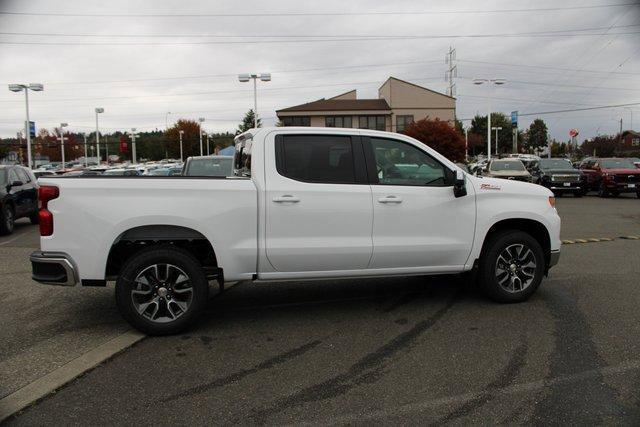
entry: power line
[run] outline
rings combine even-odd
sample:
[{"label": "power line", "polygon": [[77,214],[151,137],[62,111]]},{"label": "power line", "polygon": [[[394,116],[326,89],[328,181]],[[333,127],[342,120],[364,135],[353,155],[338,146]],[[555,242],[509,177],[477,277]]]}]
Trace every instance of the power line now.
[{"label": "power line", "polygon": [[572,109],[548,111],[529,113],[518,114],[518,116],[526,116],[541,115],[571,112],[593,110],[609,108],[618,107],[623,107],[640,105],[640,102],[636,102],[634,103],[618,104],[614,105],[610,105],[591,107]]},{"label": "power line", "polygon": [[[399,38],[414,37],[418,38],[429,37],[449,37],[451,36],[429,35],[383,35],[377,34],[373,35],[349,34],[338,35],[334,34],[318,34],[314,35],[304,34],[276,35],[264,34],[231,35],[223,34],[195,33],[189,34],[133,34],[111,33],[43,33],[21,32],[13,32],[1,31],[0,35],[27,36],[66,37],[119,38],[302,38],[300,39],[311,38],[378,38],[382,37],[389,38]],[[589,31],[597,31],[610,29],[610,27],[590,27],[586,28],[580,28],[526,32],[508,33],[514,35],[560,34],[565,33]],[[615,26],[612,28],[628,28],[640,26],[640,24],[630,24],[626,25]],[[497,36],[506,35],[508,34],[498,34]]]},{"label": "power line", "polygon": [[574,37],[613,35],[631,35],[640,34],[640,31],[626,31],[613,33],[594,32],[590,33],[557,33],[551,34],[547,32],[535,33],[511,33],[462,35],[456,34],[420,36],[397,36],[392,37],[378,36],[350,38],[333,38],[299,39],[247,40],[205,41],[175,42],[95,42],[69,41],[60,42],[16,41],[0,41],[1,45],[28,45],[51,46],[172,46],[195,45],[227,45],[250,44],[282,44],[305,43],[342,42],[367,41],[386,41],[391,40],[398,41],[431,39],[496,38],[524,38],[528,37],[535,38]]},{"label": "power line", "polygon": [[[580,72],[602,74],[609,74],[609,71],[601,70],[582,69],[562,67],[549,66],[522,64],[505,63],[484,61],[459,59],[458,62],[477,64],[484,64],[492,66],[498,66],[521,67],[525,68],[546,69],[562,71],[567,71]],[[617,74],[640,75],[640,72],[615,72]]]},{"label": "power line", "polygon": [[622,7],[637,4],[633,2],[628,3],[604,4],[591,5],[558,7],[534,8],[495,9],[455,10],[405,11],[381,11],[359,12],[271,12],[232,14],[218,13],[198,13],[182,14],[178,13],[148,14],[135,13],[125,14],[121,13],[113,14],[83,13],[49,12],[22,12],[0,11],[0,15],[65,17],[118,18],[209,18],[213,17],[222,18],[267,17],[279,17],[334,16],[356,16],[421,15],[460,14],[518,13],[545,12],[598,9],[614,7]]}]

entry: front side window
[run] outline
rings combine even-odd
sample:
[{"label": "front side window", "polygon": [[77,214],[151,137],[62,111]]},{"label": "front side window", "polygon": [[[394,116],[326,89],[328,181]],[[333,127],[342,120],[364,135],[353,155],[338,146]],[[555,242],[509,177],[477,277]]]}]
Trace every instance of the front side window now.
[{"label": "front side window", "polygon": [[359,116],[359,128],[364,129],[378,130],[382,130],[382,131],[386,130],[386,116]]},{"label": "front side window", "polygon": [[325,119],[325,126],[328,127],[351,128],[352,128],[352,116],[327,116]]},{"label": "front side window", "polygon": [[282,135],[281,139],[275,143],[277,152],[276,161],[277,171],[284,176],[299,181],[317,183],[356,183],[353,150],[350,136],[328,135]]},{"label": "front side window", "polygon": [[449,185],[451,171],[447,173],[448,169],[443,165],[425,152],[410,144],[394,140],[378,138],[370,138],[371,144],[374,155],[379,184],[388,185],[419,186],[444,186]]},{"label": "front side window", "polygon": [[282,119],[282,122],[284,126],[298,126],[309,127],[310,125],[310,117],[308,116],[287,116]]},{"label": "front side window", "polygon": [[396,117],[396,131],[399,132],[404,132],[404,131],[414,120],[414,116],[412,115],[399,115],[397,116]]}]

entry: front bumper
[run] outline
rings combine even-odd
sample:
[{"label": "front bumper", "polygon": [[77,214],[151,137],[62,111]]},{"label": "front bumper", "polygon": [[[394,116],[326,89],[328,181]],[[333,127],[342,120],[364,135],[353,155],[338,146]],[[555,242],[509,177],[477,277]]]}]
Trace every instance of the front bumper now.
[{"label": "front bumper", "polygon": [[558,250],[552,250],[550,253],[549,263],[548,268],[550,268],[558,264],[560,256],[560,249],[556,249]]},{"label": "front bumper", "polygon": [[605,181],[605,187],[610,191],[621,193],[631,193],[640,192],[640,183],[625,183]]},{"label": "front bumper", "polygon": [[77,271],[71,258],[66,253],[60,252],[48,252],[36,251],[31,254],[30,259],[32,266],[32,279],[40,283],[49,285],[70,286],[76,285],[79,281]]}]

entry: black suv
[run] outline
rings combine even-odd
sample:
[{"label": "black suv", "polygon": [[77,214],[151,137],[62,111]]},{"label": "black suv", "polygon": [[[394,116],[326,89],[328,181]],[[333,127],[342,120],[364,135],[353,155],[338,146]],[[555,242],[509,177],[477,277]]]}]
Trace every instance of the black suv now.
[{"label": "black suv", "polygon": [[15,220],[22,217],[28,217],[33,224],[38,224],[38,189],[35,176],[29,170],[21,166],[6,166],[0,165],[0,235],[12,234]]},{"label": "black suv", "polygon": [[532,173],[534,182],[544,186],[553,191],[556,196],[560,196],[565,193],[571,193],[576,197],[580,197],[586,193],[586,183],[585,178],[581,172],[573,167],[573,165],[568,159],[560,158],[542,158],[532,168]]}]

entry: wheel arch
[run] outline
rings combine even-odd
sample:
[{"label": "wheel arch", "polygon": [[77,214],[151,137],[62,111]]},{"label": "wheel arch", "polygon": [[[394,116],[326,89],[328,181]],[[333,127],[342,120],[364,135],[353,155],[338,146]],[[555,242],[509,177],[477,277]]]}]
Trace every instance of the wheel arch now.
[{"label": "wheel arch", "polygon": [[115,279],[126,261],[143,249],[156,245],[174,245],[186,250],[197,259],[205,270],[208,277],[221,276],[221,270],[218,266],[218,260],[213,246],[209,240],[200,232],[191,228],[183,226],[157,224],[132,227],[122,232],[111,245],[107,259],[105,275],[107,280]]},{"label": "wheel arch", "polygon": [[545,265],[549,264],[550,260],[551,244],[551,240],[549,232],[546,226],[542,223],[533,219],[523,218],[512,218],[501,220],[493,224],[487,231],[484,237],[482,248],[480,254],[481,258],[487,250],[487,243],[492,235],[505,230],[518,230],[526,233],[530,235],[541,245],[545,258]]}]

